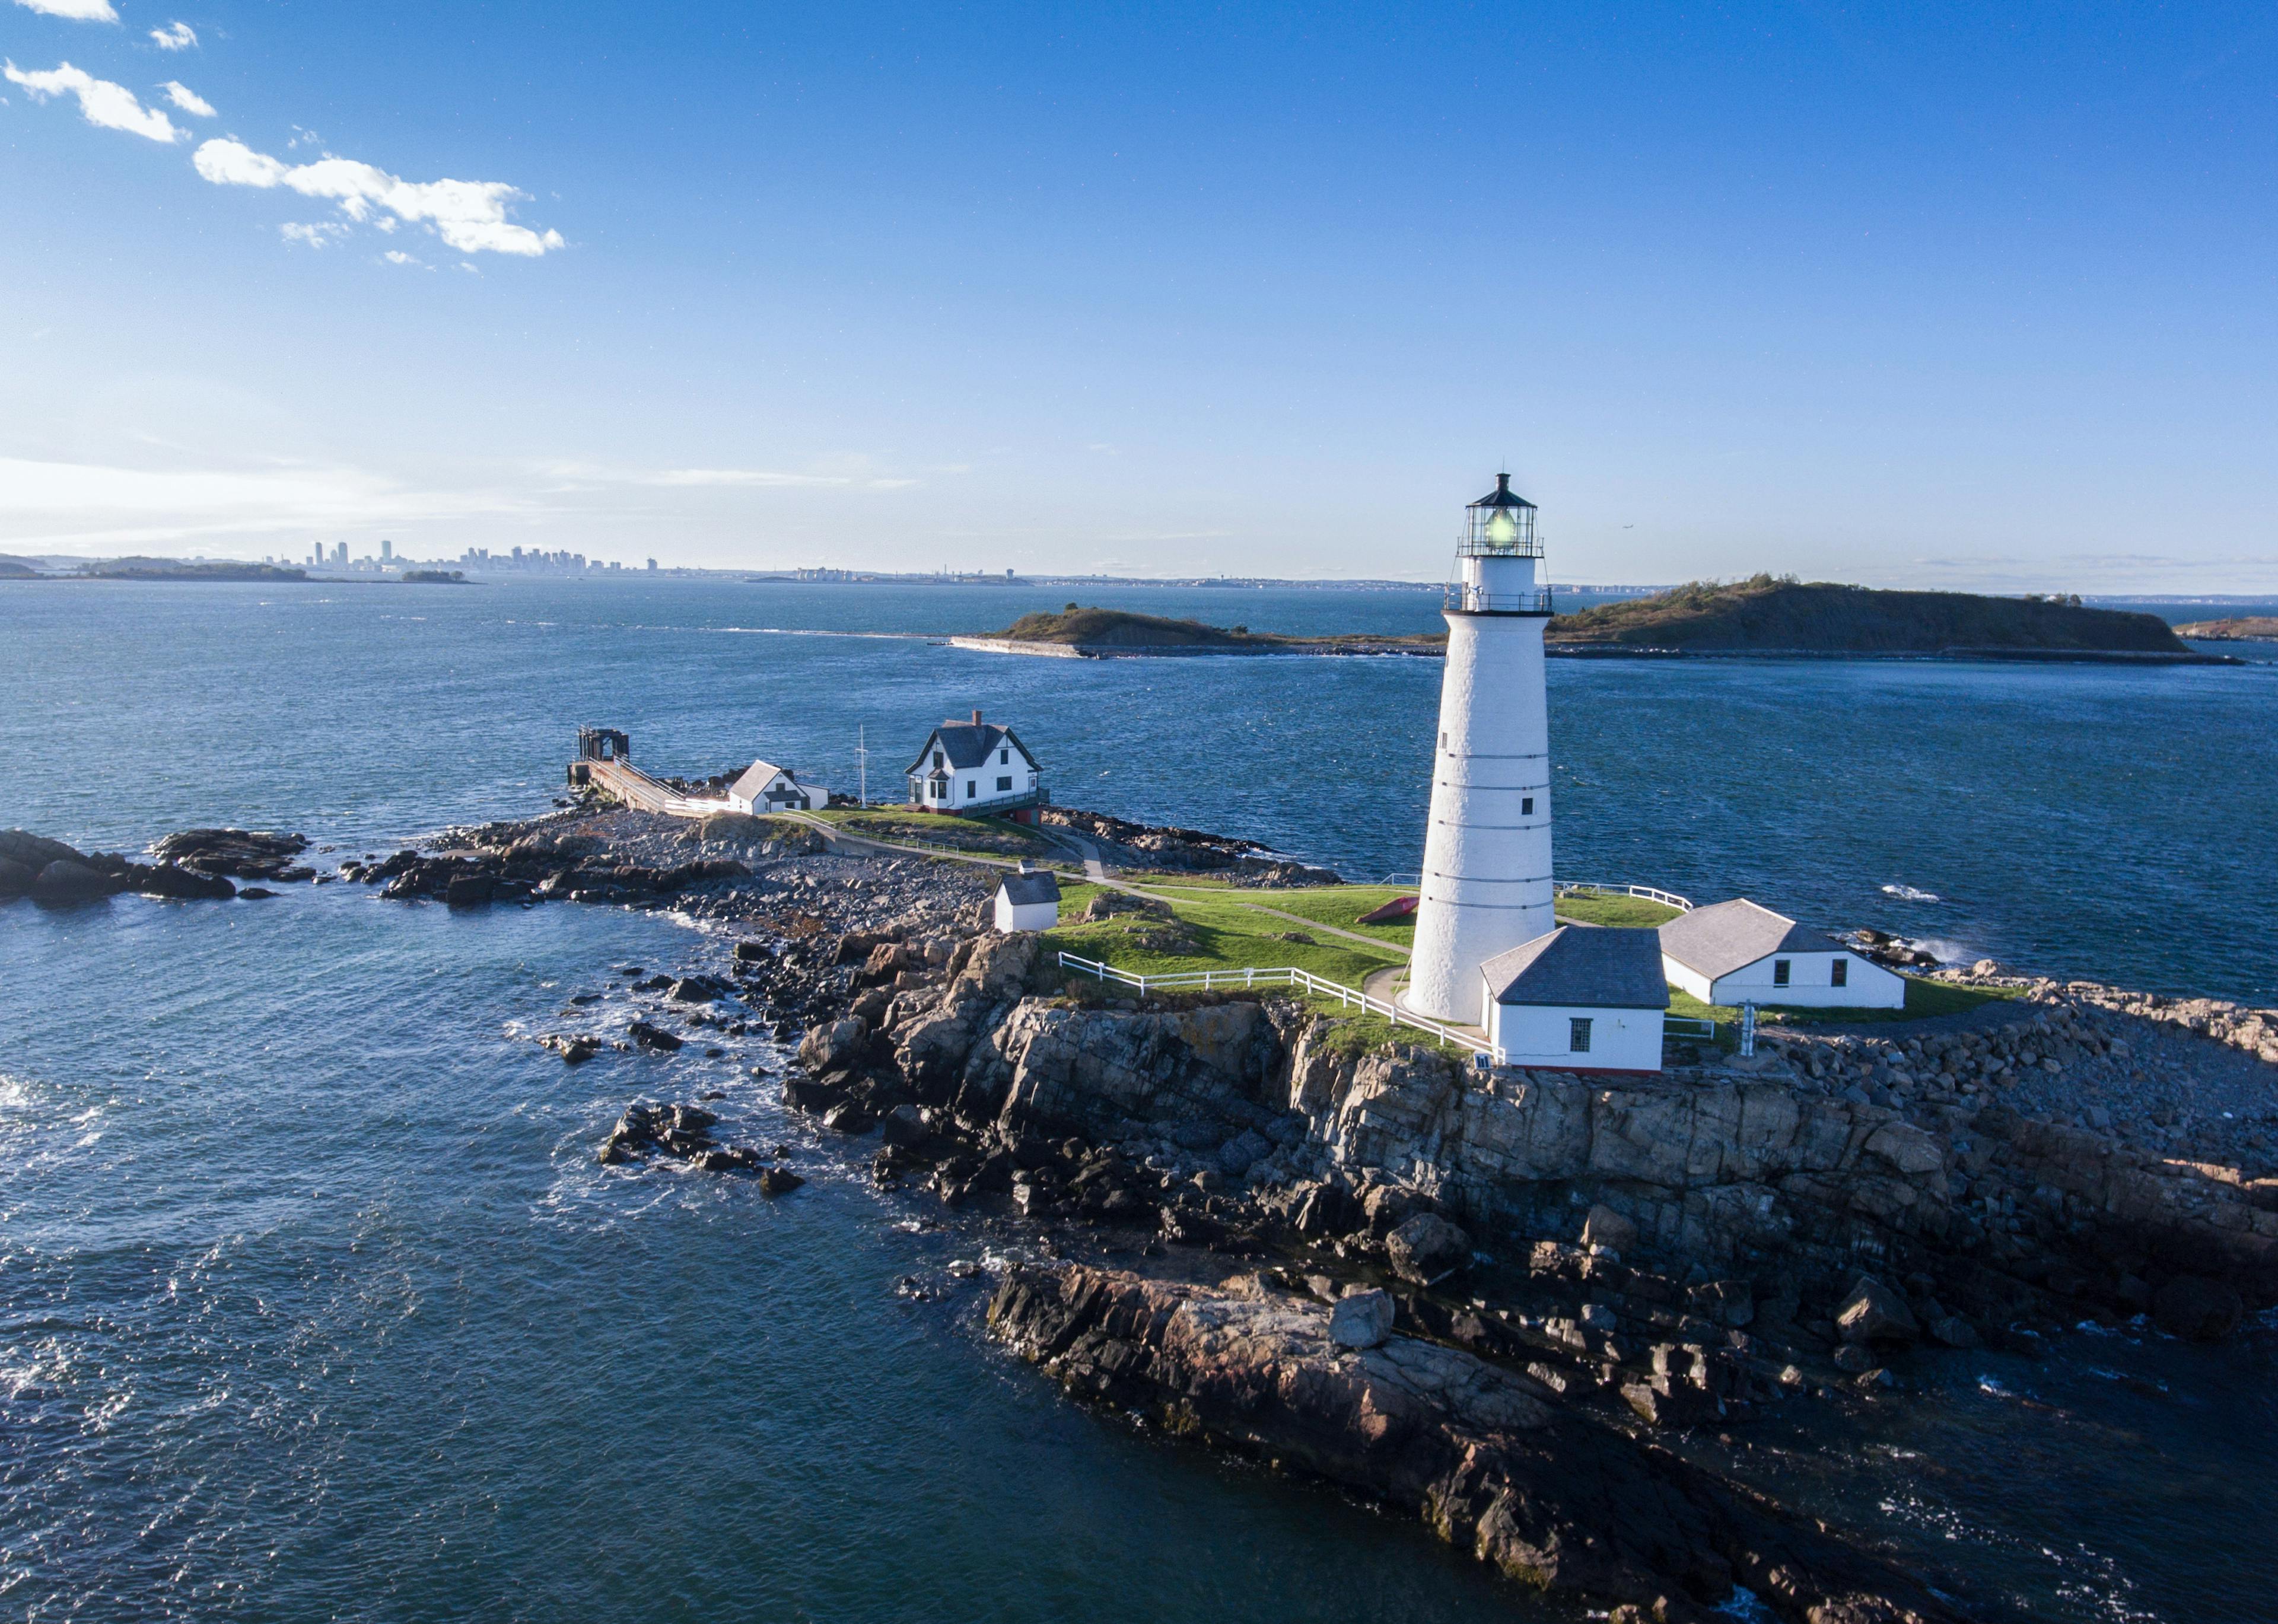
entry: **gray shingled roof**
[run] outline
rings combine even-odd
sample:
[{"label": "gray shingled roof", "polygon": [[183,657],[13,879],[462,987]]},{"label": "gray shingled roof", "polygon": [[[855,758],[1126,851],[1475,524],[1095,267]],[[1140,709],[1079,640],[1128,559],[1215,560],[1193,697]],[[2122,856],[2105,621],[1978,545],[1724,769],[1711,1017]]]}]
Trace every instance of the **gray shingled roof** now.
[{"label": "gray shingled roof", "polygon": [[1018,906],[1045,903],[1058,903],[1061,897],[1056,876],[1049,871],[1009,873],[1003,881],[1001,888],[1013,904]]},{"label": "gray shingled roof", "polygon": [[762,759],[756,760],[735,781],[730,792],[747,799],[756,799],[779,772],[796,782],[795,774]]},{"label": "gray shingled roof", "polygon": [[1657,933],[1649,927],[1601,927],[1565,926],[1487,960],[1481,968],[1497,1003],[1514,1004],[1665,1010],[1670,1003]]},{"label": "gray shingled roof", "polygon": [[1742,897],[1695,909],[1658,927],[1663,952],[1692,971],[1714,980],[1777,953],[1812,953],[1846,950],[1835,941]]},{"label": "gray shingled roof", "polygon": [[978,766],[988,761],[1002,745],[1008,744],[1031,766],[1040,766],[1010,729],[986,723],[947,722],[936,728],[906,773],[915,775],[930,769],[930,755],[936,743],[943,750],[950,767],[961,770]]}]

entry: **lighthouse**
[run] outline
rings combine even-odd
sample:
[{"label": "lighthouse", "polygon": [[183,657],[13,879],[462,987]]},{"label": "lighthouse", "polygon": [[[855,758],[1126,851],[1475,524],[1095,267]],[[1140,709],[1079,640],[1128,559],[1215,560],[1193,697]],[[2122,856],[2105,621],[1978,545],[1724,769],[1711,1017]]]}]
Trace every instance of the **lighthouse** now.
[{"label": "lighthouse", "polygon": [[1456,579],[1447,586],[1443,606],[1449,637],[1410,982],[1402,1002],[1417,1014],[1447,1021],[1479,1025],[1486,1011],[1482,964],[1556,928],[1543,634],[1552,610],[1548,583],[1538,577],[1542,557],[1534,505],[1510,490],[1509,474],[1498,474],[1495,491],[1470,505],[1457,553]]}]

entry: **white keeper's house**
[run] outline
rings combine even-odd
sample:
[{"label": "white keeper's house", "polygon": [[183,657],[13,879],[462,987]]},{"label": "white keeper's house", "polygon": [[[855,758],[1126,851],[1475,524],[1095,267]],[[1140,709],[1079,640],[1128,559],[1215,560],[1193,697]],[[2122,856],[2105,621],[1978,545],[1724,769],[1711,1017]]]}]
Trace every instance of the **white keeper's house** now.
[{"label": "white keeper's house", "polygon": [[798,783],[794,772],[764,760],[757,760],[730,786],[727,799],[735,811],[762,815],[785,811],[814,811],[820,790]]},{"label": "white keeper's house", "polygon": [[1903,1009],[1907,994],[1904,978],[1793,920],[1743,898],[1692,910],[1657,929],[1667,982],[1708,1003],[1730,1007],[1750,1002],[1761,1005],[1823,1008]]},{"label": "white keeper's house", "polygon": [[1659,937],[1653,929],[1563,926],[1486,960],[1479,967],[1486,1035],[1505,1064],[1583,1072],[1657,1072],[1662,1069],[1663,1022],[1669,1002]]},{"label": "white keeper's house", "polygon": [[1057,925],[1060,894],[1056,876],[1049,871],[1036,870],[1024,861],[1019,871],[1007,876],[1000,884],[994,899],[994,925],[1000,933],[1049,930]]},{"label": "white keeper's house", "polygon": [[975,709],[967,721],[946,721],[933,731],[906,773],[912,807],[943,813],[1004,816],[1015,822],[1032,823],[1046,796],[1041,765],[1009,728],[983,722],[981,711]]}]

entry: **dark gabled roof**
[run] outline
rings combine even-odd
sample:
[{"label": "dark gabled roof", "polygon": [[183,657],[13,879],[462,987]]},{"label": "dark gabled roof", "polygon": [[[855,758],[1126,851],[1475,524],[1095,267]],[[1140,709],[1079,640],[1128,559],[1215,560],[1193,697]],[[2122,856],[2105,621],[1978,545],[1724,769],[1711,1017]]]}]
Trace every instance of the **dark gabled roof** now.
[{"label": "dark gabled roof", "polygon": [[1678,963],[1712,980],[1776,954],[1847,951],[1828,936],[1800,926],[1794,920],[1742,898],[1694,909],[1658,927],[1663,951]]},{"label": "dark gabled roof", "polygon": [[1056,876],[1049,871],[1009,873],[1003,881],[1000,888],[1011,903],[1016,906],[1044,903],[1058,903],[1061,897]]},{"label": "dark gabled roof", "polygon": [[1494,492],[1468,506],[1473,508],[1533,508],[1535,505],[1510,491],[1509,473],[1498,473],[1498,486]]},{"label": "dark gabled roof", "polygon": [[1665,1010],[1670,1004],[1658,934],[1649,927],[1601,927],[1566,926],[1489,959],[1480,967],[1496,1003],[1512,1004]]},{"label": "dark gabled roof", "polygon": [[933,732],[906,774],[915,774],[929,767],[930,752],[938,743],[952,768],[965,769],[981,766],[1005,743],[1016,750],[1032,768],[1041,766],[1010,729],[987,723],[944,722]]}]

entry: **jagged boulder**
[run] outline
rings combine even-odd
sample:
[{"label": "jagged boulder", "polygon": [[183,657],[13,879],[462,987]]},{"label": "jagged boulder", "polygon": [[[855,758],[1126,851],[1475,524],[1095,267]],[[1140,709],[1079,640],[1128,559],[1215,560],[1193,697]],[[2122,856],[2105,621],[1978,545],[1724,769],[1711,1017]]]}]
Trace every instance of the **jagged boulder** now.
[{"label": "jagged boulder", "polygon": [[305,835],[229,828],[199,828],[167,835],[152,849],[158,861],[239,878],[271,880],[297,878],[291,862],[310,845]]},{"label": "jagged boulder", "polygon": [[0,898],[19,897],[27,895],[39,872],[31,866],[11,857],[0,857]]},{"label": "jagged boulder", "polygon": [[58,861],[86,863],[86,855],[70,845],[18,828],[0,830],[0,858],[24,865],[35,875],[49,864]]},{"label": "jagged boulder", "polygon": [[800,1063],[817,1076],[847,1068],[856,1061],[867,1041],[869,1031],[861,1020],[850,1017],[811,1028],[803,1038],[799,1052]]},{"label": "jagged boulder", "polygon": [[1385,1238],[1386,1249],[1394,1270],[1403,1277],[1426,1285],[1467,1266],[1471,1252],[1471,1238],[1462,1228],[1433,1213],[1418,1213],[1399,1224]]},{"label": "jagged boulder", "polygon": [[1903,1297],[1871,1277],[1861,1277],[1836,1312],[1835,1322],[1839,1338],[1847,1344],[1861,1346],[1909,1344],[1920,1338],[1920,1327]]},{"label": "jagged boulder", "polygon": [[1329,1339],[1339,1347],[1359,1350],[1379,1346],[1390,1337],[1395,1315],[1395,1306],[1389,1295],[1380,1289],[1369,1289],[1345,1296],[1333,1306],[1328,1324]]}]

